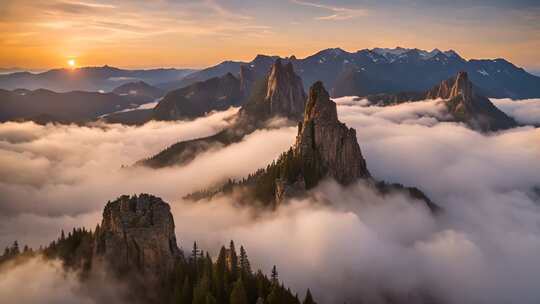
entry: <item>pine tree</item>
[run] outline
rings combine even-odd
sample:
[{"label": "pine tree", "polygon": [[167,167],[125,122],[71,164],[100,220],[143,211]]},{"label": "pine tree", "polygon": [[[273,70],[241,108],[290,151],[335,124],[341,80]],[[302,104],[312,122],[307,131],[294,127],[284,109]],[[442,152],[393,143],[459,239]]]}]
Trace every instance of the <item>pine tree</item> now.
[{"label": "pine tree", "polygon": [[196,263],[199,253],[199,250],[196,242],[195,241],[193,247],[192,251],[191,258],[193,261],[193,263]]},{"label": "pine tree", "polygon": [[12,256],[16,256],[16,255],[20,254],[19,245],[18,246],[18,241],[14,241],[14,242],[11,249],[11,254]]},{"label": "pine tree", "polygon": [[243,283],[241,279],[240,279],[236,281],[236,282],[231,293],[230,300],[230,304],[248,304],[248,302],[246,292]]},{"label": "pine tree", "polygon": [[314,301],[309,288],[307,290],[306,296],[303,302],[303,304],[317,304]]},{"label": "pine tree", "polygon": [[278,284],[279,280],[278,272],[277,271],[276,265],[274,265],[272,269],[271,276],[271,280],[273,284]]},{"label": "pine tree", "polygon": [[227,256],[226,250],[224,246],[222,246],[215,264],[214,271],[214,279],[216,299],[218,303],[226,303],[227,296],[226,295],[226,273],[227,269],[226,262],[226,254]]},{"label": "pine tree", "polygon": [[229,248],[230,260],[230,270],[233,281],[236,281],[238,277],[238,259],[235,248],[234,242],[231,239]]},{"label": "pine tree", "polygon": [[243,246],[241,246],[240,249],[240,269],[243,275],[244,274],[251,274],[251,269],[249,260],[246,252]]}]

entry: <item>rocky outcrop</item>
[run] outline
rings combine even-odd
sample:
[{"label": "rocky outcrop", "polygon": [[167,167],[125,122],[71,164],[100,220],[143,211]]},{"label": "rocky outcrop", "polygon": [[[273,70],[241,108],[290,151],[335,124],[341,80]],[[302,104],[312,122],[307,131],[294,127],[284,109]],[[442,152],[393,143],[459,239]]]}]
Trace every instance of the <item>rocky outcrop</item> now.
[{"label": "rocky outcrop", "polygon": [[270,104],[270,111],[272,115],[297,118],[301,116],[304,110],[304,105],[306,98],[303,88],[302,80],[295,74],[292,63],[282,64],[279,58],[272,67],[268,80],[265,100]]},{"label": "rocky outcrop", "polygon": [[465,123],[474,129],[485,131],[496,131],[511,128],[517,126],[515,120],[511,118],[494,106],[489,99],[479,94],[473,89],[473,85],[469,80],[467,72],[460,72],[457,76],[447,80],[427,92],[426,99],[435,99],[439,98],[444,99],[448,110],[456,120]]},{"label": "rocky outcrop", "polygon": [[293,66],[291,62],[283,64],[281,59],[277,59],[274,63],[265,81],[262,83],[253,87],[253,91],[250,98],[240,112],[240,121],[244,123],[249,122],[264,121],[273,117],[285,117],[294,120],[300,120],[302,117],[306,96],[303,87],[302,79],[295,73]]},{"label": "rocky outcrop", "polygon": [[366,178],[371,176],[367,168],[358,143],[355,129],[349,128],[338,120],[336,105],[329,97],[328,93],[321,82],[317,82],[311,87],[305,110],[304,121],[299,125],[297,138],[294,148],[296,154],[305,161],[316,164],[317,168],[321,175],[328,175],[343,185],[347,185],[355,181],[360,178]]},{"label": "rocky outcrop", "polygon": [[108,202],[103,212],[102,224],[96,232],[94,256],[104,262],[118,274],[134,273],[141,274],[148,278],[159,279],[171,272],[174,268],[175,262],[180,256],[180,251],[176,242],[174,221],[168,204],[157,197],[145,194],[137,196],[123,196],[112,202]]},{"label": "rocky outcrop", "polygon": [[446,106],[449,113],[453,117],[453,121],[461,122],[476,130],[485,131],[496,131],[511,128],[517,126],[516,121],[501,111],[486,97],[481,95],[470,80],[466,72],[459,72],[456,76],[443,81],[426,92],[417,93],[411,92],[406,92],[395,94],[382,94],[366,96],[367,100],[372,104],[379,105],[391,105],[405,102],[435,99],[441,99]]}]

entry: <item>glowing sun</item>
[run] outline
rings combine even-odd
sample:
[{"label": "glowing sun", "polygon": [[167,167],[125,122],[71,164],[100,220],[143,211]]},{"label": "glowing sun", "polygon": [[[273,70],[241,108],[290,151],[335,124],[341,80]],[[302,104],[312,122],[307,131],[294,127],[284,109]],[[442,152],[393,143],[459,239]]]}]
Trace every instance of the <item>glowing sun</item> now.
[{"label": "glowing sun", "polygon": [[70,67],[74,68],[76,66],[76,62],[75,59],[69,59],[67,62]]}]

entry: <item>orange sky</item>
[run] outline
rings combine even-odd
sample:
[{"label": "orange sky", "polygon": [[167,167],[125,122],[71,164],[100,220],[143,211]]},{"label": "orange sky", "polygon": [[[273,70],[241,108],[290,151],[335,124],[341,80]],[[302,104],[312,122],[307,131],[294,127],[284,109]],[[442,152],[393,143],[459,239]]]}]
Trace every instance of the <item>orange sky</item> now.
[{"label": "orange sky", "polygon": [[460,5],[441,7],[427,4],[407,4],[407,0],[400,4],[380,4],[386,1],[316,1],[285,0],[269,2],[249,1],[172,1],[162,0],[140,1],[72,1],[56,0],[44,1],[22,0],[6,0],[0,6],[0,50],[0,67],[47,68],[67,66],[68,59],[75,58],[78,66],[107,65],[123,67],[204,67],[225,60],[249,60],[259,53],[275,55],[304,57],[324,48],[339,47],[352,51],[364,48],[401,46],[428,49],[454,49],[465,58],[505,58],[520,66],[540,70],[540,15],[538,7],[519,5],[512,7],[482,4],[474,5]]}]

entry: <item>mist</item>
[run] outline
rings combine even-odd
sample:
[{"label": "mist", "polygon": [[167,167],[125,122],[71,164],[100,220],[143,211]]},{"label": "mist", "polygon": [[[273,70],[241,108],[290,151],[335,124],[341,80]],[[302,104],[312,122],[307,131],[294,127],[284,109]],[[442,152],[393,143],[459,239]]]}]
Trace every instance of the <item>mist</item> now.
[{"label": "mist", "polygon": [[514,117],[516,121],[522,124],[527,124],[540,125],[540,99],[513,100],[511,99],[490,99],[500,110],[504,112],[508,115]]},{"label": "mist", "polygon": [[[92,228],[100,221],[101,211],[106,202],[120,195],[148,192],[161,197],[171,204],[179,245],[188,251],[194,240],[214,254],[231,239],[247,248],[253,267],[267,272],[275,264],[283,281],[302,296],[310,287],[319,303],[367,302],[378,303],[392,297],[408,296],[414,299],[427,295],[445,303],[535,303],[540,296],[537,283],[540,279],[540,207],[540,131],[529,126],[486,135],[471,130],[460,124],[444,122],[447,114],[437,101],[427,101],[390,107],[369,107],[350,98],[337,99],[339,119],[357,130],[357,137],[369,170],[378,179],[418,187],[445,210],[436,218],[422,205],[398,194],[382,198],[361,182],[346,189],[329,180],[314,189],[308,199],[295,200],[273,212],[254,215],[254,210],[235,206],[233,197],[220,196],[208,202],[192,203],[181,200],[185,194],[217,184],[229,178],[240,178],[269,163],[294,142],[297,129],[289,127],[257,131],[239,143],[202,154],[186,166],[155,170],[140,168],[119,168],[151,155],[179,140],[210,134],[228,125],[234,109],[190,122],[153,123],[138,127],[111,125],[87,127],[10,123],[0,124],[0,245],[6,245],[14,240],[34,246],[47,243],[58,236],[60,230],[78,226]],[[521,111],[531,113],[525,108],[535,106],[525,102]]]}]

